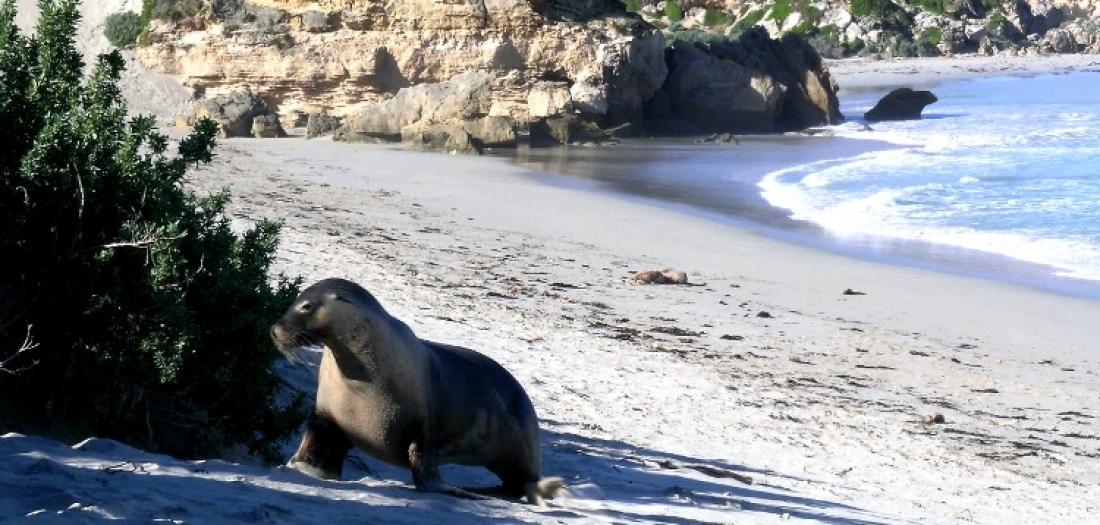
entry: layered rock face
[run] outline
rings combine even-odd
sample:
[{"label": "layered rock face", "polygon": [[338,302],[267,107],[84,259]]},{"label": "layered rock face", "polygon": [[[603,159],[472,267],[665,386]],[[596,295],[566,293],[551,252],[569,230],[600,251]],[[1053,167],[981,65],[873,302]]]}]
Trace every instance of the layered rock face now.
[{"label": "layered rock face", "polygon": [[[322,111],[335,116],[345,116],[384,100],[408,86],[445,81],[461,73],[475,70],[488,71],[491,93],[487,114],[511,117],[522,123],[532,118],[531,92],[556,92],[560,100],[539,99],[533,114],[540,116],[553,111],[579,111],[587,117],[610,125],[638,118],[643,105],[665,81],[664,40],[660,32],[624,11],[616,0],[559,1],[555,0],[390,0],[213,0],[197,16],[177,22],[153,21],[150,45],[139,50],[140,59],[151,68],[180,77],[186,84],[210,96],[248,88],[276,105],[284,121],[298,121],[300,115]],[[569,99],[561,102],[563,88]]]}]

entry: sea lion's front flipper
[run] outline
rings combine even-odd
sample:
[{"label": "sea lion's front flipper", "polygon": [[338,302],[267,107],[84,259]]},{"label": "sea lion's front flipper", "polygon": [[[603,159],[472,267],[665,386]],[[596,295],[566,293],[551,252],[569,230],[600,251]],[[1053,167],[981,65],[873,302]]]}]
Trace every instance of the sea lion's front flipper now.
[{"label": "sea lion's front flipper", "polygon": [[332,422],[317,413],[312,413],[307,421],[306,428],[300,446],[292,458],[288,461],[288,466],[313,477],[324,479],[340,479],[344,461],[352,445],[342,430]]}]

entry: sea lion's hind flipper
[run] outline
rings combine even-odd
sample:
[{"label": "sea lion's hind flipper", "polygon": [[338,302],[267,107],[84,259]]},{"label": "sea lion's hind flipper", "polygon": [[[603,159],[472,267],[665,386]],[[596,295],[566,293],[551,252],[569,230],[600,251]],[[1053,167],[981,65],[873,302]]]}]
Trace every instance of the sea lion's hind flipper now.
[{"label": "sea lion's hind flipper", "polygon": [[567,494],[566,486],[563,479],[556,477],[539,478],[526,484],[525,489],[528,503],[537,506],[545,506],[545,500],[552,499]]}]

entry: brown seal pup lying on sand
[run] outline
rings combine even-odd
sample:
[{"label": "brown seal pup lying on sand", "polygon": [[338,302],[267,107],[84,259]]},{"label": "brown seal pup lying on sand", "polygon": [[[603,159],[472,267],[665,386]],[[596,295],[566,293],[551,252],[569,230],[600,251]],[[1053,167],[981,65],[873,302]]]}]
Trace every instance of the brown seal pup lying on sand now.
[{"label": "brown seal pup lying on sand", "polygon": [[442,492],[465,497],[478,497],[470,492],[443,484],[438,465],[449,463],[485,467],[499,477],[502,485],[482,492],[517,499],[525,495],[529,503],[540,505],[564,490],[560,478],[540,478],[540,454],[538,420],[530,400],[515,378],[495,361],[472,350],[420,340],[406,324],[388,314],[371,294],[351,281],[327,278],[303,291],[271,331],[278,349],[293,360],[293,351],[304,345],[323,343],[325,347],[320,367],[315,410],[310,417],[300,446],[288,465],[315,477],[338,480],[347,453],[352,445],[383,461],[411,469],[416,489],[428,492]]}]

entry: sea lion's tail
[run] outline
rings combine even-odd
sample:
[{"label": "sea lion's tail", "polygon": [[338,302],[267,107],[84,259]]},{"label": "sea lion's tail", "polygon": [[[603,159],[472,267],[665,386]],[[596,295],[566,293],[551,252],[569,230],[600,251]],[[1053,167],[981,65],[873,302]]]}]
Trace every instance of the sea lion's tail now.
[{"label": "sea lion's tail", "polygon": [[557,477],[550,477],[548,478],[543,478],[527,483],[525,487],[528,503],[539,506],[545,506],[545,500],[552,499],[567,493],[566,486],[563,480]]}]

